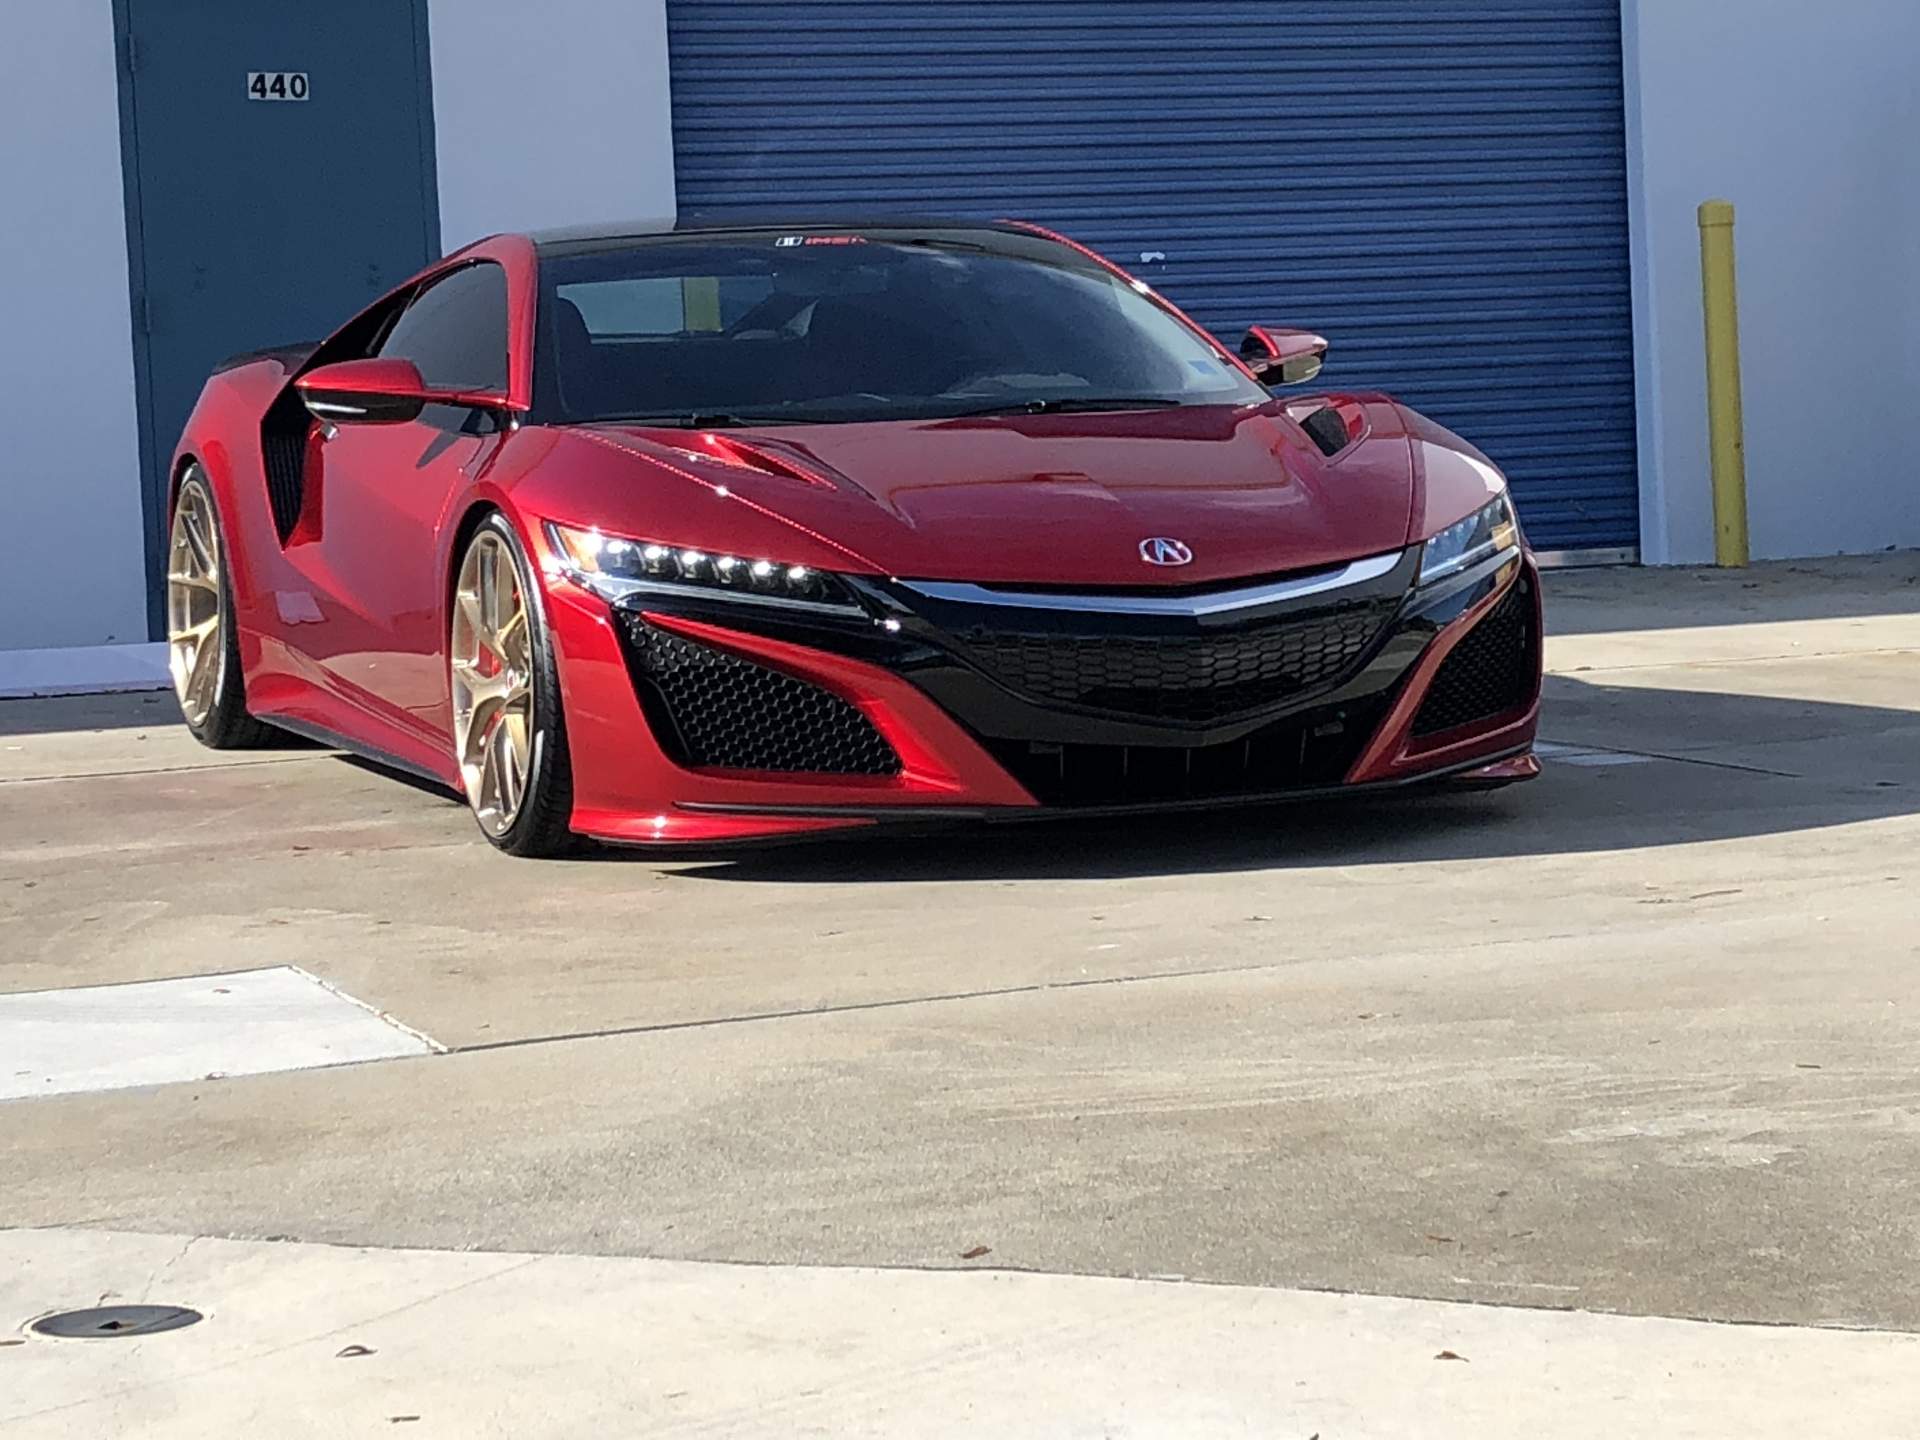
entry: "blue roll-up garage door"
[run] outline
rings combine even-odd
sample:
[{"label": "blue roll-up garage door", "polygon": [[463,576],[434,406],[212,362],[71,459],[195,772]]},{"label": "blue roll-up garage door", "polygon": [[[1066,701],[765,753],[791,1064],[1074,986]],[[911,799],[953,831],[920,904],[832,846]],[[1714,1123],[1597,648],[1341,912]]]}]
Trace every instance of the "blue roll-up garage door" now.
[{"label": "blue roll-up garage door", "polygon": [[1637,523],[1619,0],[972,0],[668,0],[678,194],[683,216],[841,207],[860,213],[1020,216],[1060,229],[1126,264],[1231,343],[1254,320],[1318,329],[1333,340],[1329,385],[1390,390],[1476,442],[1510,473],[1533,542],[1544,549],[1634,547]]}]

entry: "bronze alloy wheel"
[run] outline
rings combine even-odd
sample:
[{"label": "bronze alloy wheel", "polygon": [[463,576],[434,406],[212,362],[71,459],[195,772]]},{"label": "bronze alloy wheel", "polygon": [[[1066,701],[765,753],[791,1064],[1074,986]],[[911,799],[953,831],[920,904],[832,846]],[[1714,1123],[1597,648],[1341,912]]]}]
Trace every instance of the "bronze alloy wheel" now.
[{"label": "bronze alloy wheel", "polygon": [[532,620],[518,567],[505,539],[494,529],[481,529],[466,551],[456,585],[450,649],[455,745],[466,793],[481,828],[491,837],[500,838],[513,826],[529,790],[536,722]]},{"label": "bronze alloy wheel", "polygon": [[169,667],[184,718],[196,731],[206,724],[220,698],[226,650],[223,618],[220,534],[210,497],[203,483],[195,476],[181,486],[170,532],[167,589]]}]

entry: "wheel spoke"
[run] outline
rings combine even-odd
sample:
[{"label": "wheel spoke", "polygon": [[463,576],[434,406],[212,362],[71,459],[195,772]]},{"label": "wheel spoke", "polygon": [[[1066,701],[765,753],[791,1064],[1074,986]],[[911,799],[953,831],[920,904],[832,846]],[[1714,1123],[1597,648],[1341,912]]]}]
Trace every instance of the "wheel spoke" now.
[{"label": "wheel spoke", "polygon": [[471,696],[468,712],[468,733],[470,740],[466,752],[477,761],[483,753],[492,729],[502,708],[502,699],[496,691]]},{"label": "wheel spoke", "polygon": [[512,683],[507,672],[485,677],[470,663],[456,662],[459,683],[465,688],[468,711],[474,722],[478,724],[483,710],[490,714],[509,698]]},{"label": "wheel spoke", "polygon": [[217,563],[214,546],[203,531],[200,508],[197,502],[182,510],[182,530],[195,563],[202,575],[210,578],[217,575]]},{"label": "wheel spoke", "polygon": [[475,763],[480,780],[475,808],[482,813],[499,808],[499,774],[490,743],[491,730],[482,730],[479,749]]},{"label": "wheel spoke", "polygon": [[496,651],[504,656],[507,643],[516,626],[524,621],[524,608],[517,581],[517,574],[510,562],[503,565],[499,580],[499,592],[497,604],[498,623],[494,627],[493,635]]},{"label": "wheel spoke", "polygon": [[190,724],[198,727],[210,716],[219,697],[225,655],[221,606],[222,587],[218,533],[212,504],[202,482],[196,476],[184,484],[176,505],[170,536],[167,591],[169,666],[182,712]]},{"label": "wheel spoke", "polygon": [[500,621],[500,598],[498,578],[498,550],[496,544],[488,543],[481,553],[480,592],[484,631],[489,643],[498,630]]},{"label": "wheel spoke", "polygon": [[512,826],[529,793],[534,700],[530,682],[531,624],[517,564],[509,547],[498,535],[484,530],[474,540],[461,565],[448,641],[456,751],[476,818],[489,834],[499,838]]},{"label": "wheel spoke", "polygon": [[204,642],[195,643],[190,663],[191,669],[189,692],[200,714],[210,713],[213,705],[219,667],[218,650]]},{"label": "wheel spoke", "polygon": [[525,651],[527,643],[527,618],[524,606],[517,604],[512,614],[492,637],[494,653],[504,662],[510,663],[516,668],[524,668],[526,661]]},{"label": "wheel spoke", "polygon": [[494,728],[493,746],[504,815],[515,813],[518,808],[520,779],[510,720],[505,714]]},{"label": "wheel spoke", "polygon": [[470,589],[462,588],[458,595],[458,606],[460,617],[464,622],[472,642],[473,654],[472,658],[476,658],[486,628],[486,624],[478,597]]}]

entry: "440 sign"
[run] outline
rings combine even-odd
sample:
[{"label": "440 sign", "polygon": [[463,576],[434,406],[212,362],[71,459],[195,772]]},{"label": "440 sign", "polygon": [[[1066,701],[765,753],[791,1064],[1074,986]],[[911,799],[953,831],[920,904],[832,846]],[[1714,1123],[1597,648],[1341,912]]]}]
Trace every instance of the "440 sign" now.
[{"label": "440 sign", "polygon": [[308,100],[310,92],[309,78],[306,72],[247,72],[247,96],[250,101],[279,101],[302,102]]}]

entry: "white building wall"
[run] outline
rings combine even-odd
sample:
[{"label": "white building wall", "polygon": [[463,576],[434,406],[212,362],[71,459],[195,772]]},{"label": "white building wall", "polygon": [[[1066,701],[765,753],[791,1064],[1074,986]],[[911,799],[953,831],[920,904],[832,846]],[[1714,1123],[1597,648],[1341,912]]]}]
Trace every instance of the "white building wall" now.
[{"label": "white building wall", "polygon": [[490,233],[613,220],[671,223],[675,207],[664,0],[445,0],[431,0],[429,13],[435,128],[443,245],[449,251]]},{"label": "white building wall", "polygon": [[0,228],[0,499],[12,542],[0,574],[0,651],[146,641],[146,590],[113,21],[109,0],[67,0],[10,8],[0,49],[0,196],[6,196],[6,217]]},{"label": "white building wall", "polygon": [[[1712,552],[1695,205],[1717,195],[1737,204],[1751,522],[1756,556],[1785,556],[1920,545],[1920,475],[1905,437],[1920,397],[1920,143],[1920,5],[1910,0],[1740,0],[1735,24],[1724,0],[1624,0],[1645,558],[1654,562],[1708,561]],[[144,641],[146,600],[115,58],[110,0],[24,6],[0,49],[0,189],[13,203],[0,235],[0,364],[0,491],[13,533],[37,537],[0,569],[0,652],[91,645]],[[449,249],[496,230],[602,220],[670,221],[675,208],[663,0],[433,0],[429,17],[443,242]]]},{"label": "white building wall", "polygon": [[1696,206],[1709,197],[1734,201],[1751,542],[1756,559],[1920,546],[1920,475],[1911,438],[1920,391],[1920,4],[1907,0],[1625,0],[1630,185],[1635,234],[1636,350],[1640,415],[1643,559],[1653,563],[1711,562],[1713,549]]}]

